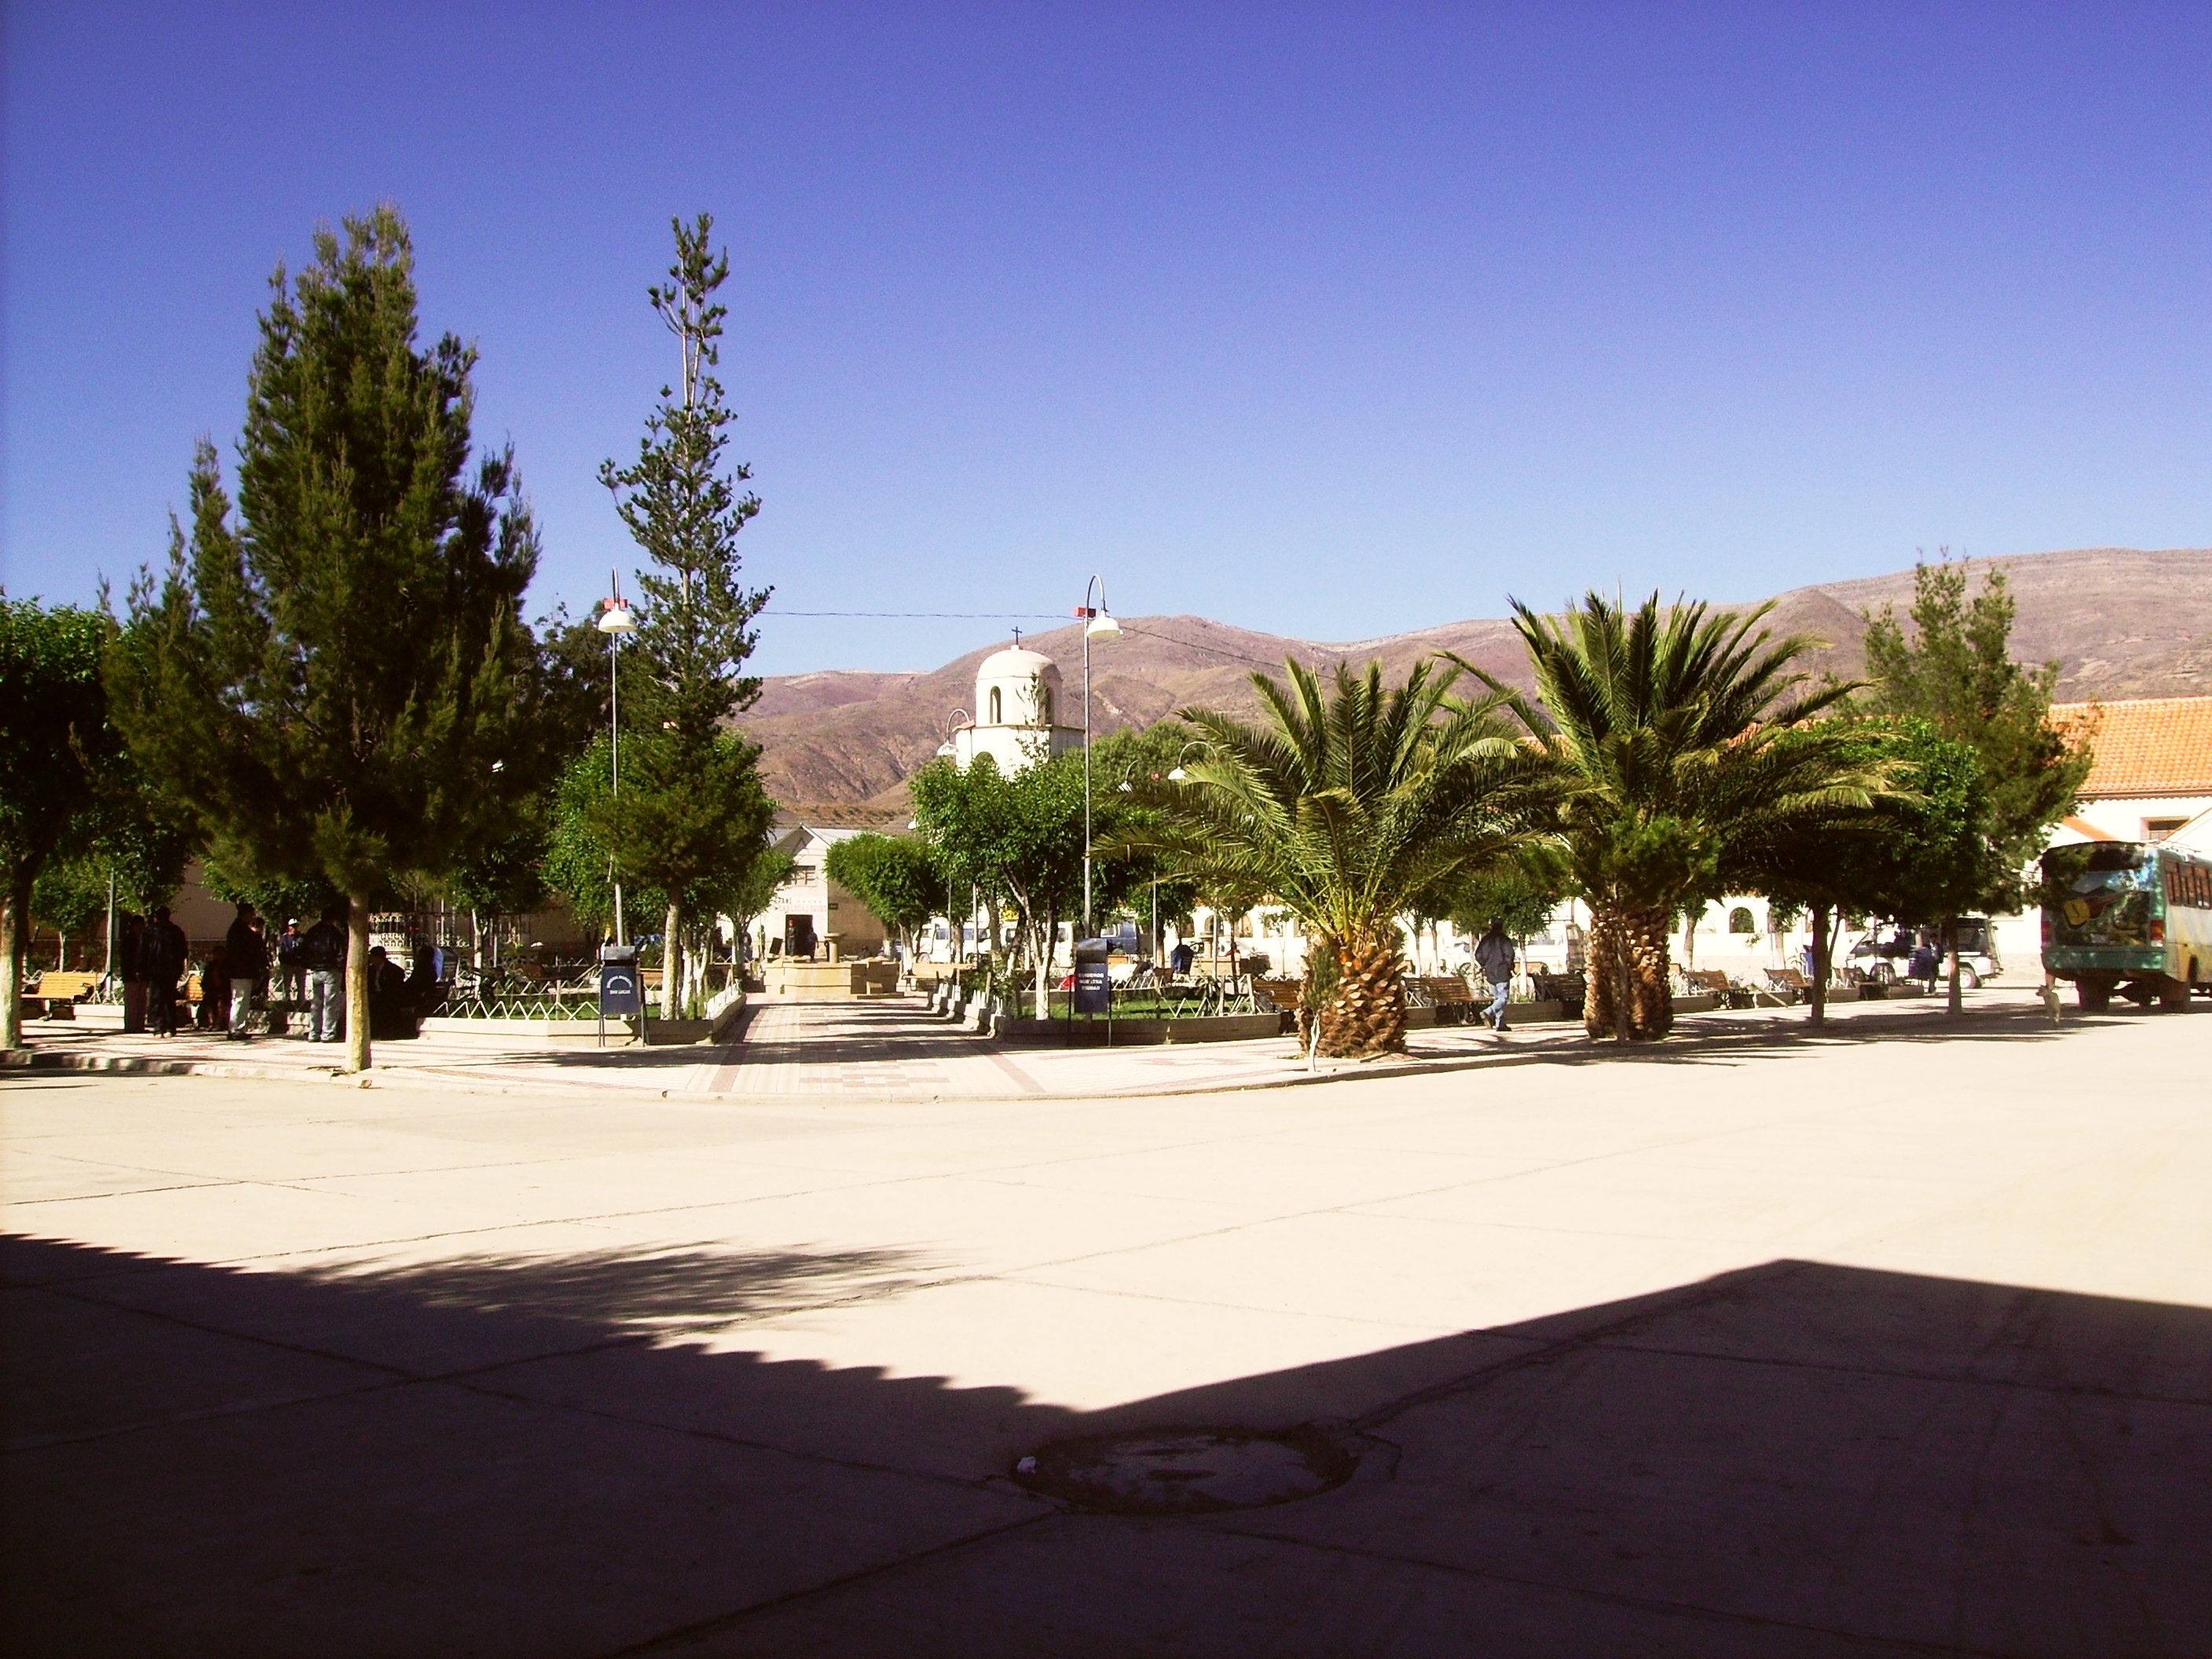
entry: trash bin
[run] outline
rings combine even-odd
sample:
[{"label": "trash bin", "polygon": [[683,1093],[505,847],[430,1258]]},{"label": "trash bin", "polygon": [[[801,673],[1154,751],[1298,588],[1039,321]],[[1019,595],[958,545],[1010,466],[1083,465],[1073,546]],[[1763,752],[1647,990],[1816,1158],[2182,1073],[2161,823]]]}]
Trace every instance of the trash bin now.
[{"label": "trash bin", "polygon": [[605,1024],[610,1018],[623,1019],[638,1016],[643,1012],[641,982],[636,965],[637,946],[605,945],[599,951],[599,1014],[600,1024],[599,1041],[604,1045]]},{"label": "trash bin", "polygon": [[1084,1014],[1105,1014],[1110,1012],[1110,982],[1109,975],[1109,942],[1103,938],[1079,941],[1074,947],[1075,963],[1073,1012]]}]

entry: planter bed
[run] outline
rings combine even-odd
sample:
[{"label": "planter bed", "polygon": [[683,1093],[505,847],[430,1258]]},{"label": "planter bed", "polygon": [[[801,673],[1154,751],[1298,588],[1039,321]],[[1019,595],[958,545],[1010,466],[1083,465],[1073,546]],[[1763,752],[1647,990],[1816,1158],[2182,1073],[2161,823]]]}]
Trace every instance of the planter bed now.
[{"label": "planter bed", "polygon": [[[517,1042],[526,1042],[556,1047],[597,1046],[600,1027],[596,1018],[583,1019],[460,1018],[432,1016],[420,1022],[420,1031],[426,1035],[461,1035],[497,1038]],[[607,1046],[628,1046],[636,1040],[629,1021],[613,1018],[605,1024]]]},{"label": "planter bed", "polygon": [[[1117,1019],[1111,1022],[1111,1046],[1135,1046],[1245,1040],[1279,1036],[1284,1029],[1283,1017],[1274,1012],[1197,1018]],[[1039,1046],[1109,1047],[1109,1022],[1103,1018],[1041,1020],[1001,1017],[995,1024],[993,1033],[1000,1042]]]}]

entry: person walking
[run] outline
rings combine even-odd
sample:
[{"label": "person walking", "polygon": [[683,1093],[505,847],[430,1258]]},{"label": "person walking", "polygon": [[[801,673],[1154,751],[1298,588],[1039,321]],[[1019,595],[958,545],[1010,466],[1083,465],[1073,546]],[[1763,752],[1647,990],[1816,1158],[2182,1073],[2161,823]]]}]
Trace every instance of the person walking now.
[{"label": "person walking", "polygon": [[1513,944],[1504,933],[1501,921],[1493,919],[1474,948],[1474,961],[1492,991],[1492,1001],[1483,1012],[1482,1018],[1501,1034],[1508,1029],[1505,1017],[1516,957]]},{"label": "person walking", "polygon": [[142,931],[140,957],[147,983],[147,1013],[149,1030],[161,1036],[173,1036],[178,1030],[179,981],[188,960],[189,945],[183,930],[172,921],[170,909],[163,905],[154,909],[150,924]]},{"label": "person walking", "polygon": [[336,922],[340,912],[336,907],[328,907],[302,939],[299,957],[307,976],[310,1001],[308,1041],[331,1043],[341,1041],[343,1003],[343,970],[347,950],[347,934]]},{"label": "person walking", "polygon": [[228,1036],[234,1041],[251,1040],[253,1020],[264,994],[268,973],[267,945],[261,922],[251,902],[240,902],[225,940],[225,952],[232,991]]}]

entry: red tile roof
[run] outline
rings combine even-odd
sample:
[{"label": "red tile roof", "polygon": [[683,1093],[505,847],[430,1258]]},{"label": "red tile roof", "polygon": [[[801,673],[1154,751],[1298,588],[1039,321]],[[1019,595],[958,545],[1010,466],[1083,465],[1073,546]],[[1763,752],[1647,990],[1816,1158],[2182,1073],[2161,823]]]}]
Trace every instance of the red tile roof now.
[{"label": "red tile roof", "polygon": [[2212,794],[2212,696],[2054,704],[2050,714],[2054,726],[2086,734],[2094,751],[2093,769],[2081,792],[2083,799]]}]

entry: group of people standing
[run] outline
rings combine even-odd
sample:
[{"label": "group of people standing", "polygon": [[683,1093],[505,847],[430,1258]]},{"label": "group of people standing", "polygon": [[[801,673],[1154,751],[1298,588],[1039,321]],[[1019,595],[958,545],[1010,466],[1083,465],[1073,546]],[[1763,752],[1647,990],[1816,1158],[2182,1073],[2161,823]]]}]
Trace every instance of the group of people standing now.
[{"label": "group of people standing", "polygon": [[[251,902],[241,902],[222,940],[210,949],[200,967],[199,1024],[235,1041],[249,1040],[263,1023],[273,969],[281,1001],[307,1005],[309,1041],[342,1042],[347,938],[341,909],[326,909],[313,927],[302,933],[295,917],[272,942],[265,923]],[[192,1019],[185,982],[191,956],[190,941],[167,907],[157,907],[148,918],[125,915],[120,945],[125,1031],[173,1036]]]}]

